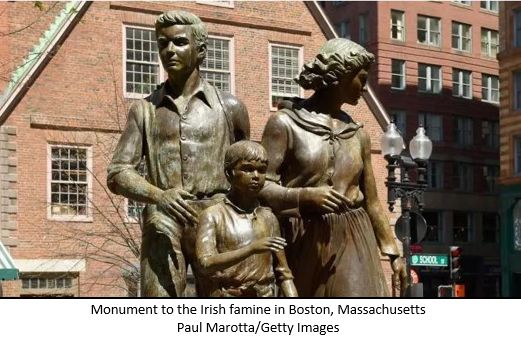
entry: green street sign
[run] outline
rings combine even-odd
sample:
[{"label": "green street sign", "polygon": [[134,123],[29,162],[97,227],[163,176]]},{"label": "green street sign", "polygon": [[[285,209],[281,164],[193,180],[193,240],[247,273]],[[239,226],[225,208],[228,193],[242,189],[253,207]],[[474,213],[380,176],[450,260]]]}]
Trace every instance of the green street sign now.
[{"label": "green street sign", "polygon": [[414,266],[427,266],[440,267],[444,267],[448,266],[448,255],[440,254],[415,254],[411,256],[411,265]]}]

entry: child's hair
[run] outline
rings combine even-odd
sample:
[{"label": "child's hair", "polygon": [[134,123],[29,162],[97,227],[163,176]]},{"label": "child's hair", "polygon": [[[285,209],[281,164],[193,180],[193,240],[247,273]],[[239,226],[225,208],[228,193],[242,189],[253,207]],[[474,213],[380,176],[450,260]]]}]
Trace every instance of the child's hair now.
[{"label": "child's hair", "polygon": [[231,171],[240,160],[253,161],[260,161],[267,164],[267,155],[266,151],[263,146],[255,142],[251,141],[244,140],[235,143],[230,146],[227,150],[225,154],[225,159],[224,168],[225,172]]}]

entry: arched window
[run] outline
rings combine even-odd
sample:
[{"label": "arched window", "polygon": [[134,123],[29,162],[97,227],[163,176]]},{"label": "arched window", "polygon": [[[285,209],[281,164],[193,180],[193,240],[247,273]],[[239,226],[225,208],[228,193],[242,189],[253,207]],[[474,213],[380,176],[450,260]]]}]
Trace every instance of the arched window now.
[{"label": "arched window", "polygon": [[521,251],[521,200],[519,200],[514,207],[513,212],[513,238],[514,250]]}]

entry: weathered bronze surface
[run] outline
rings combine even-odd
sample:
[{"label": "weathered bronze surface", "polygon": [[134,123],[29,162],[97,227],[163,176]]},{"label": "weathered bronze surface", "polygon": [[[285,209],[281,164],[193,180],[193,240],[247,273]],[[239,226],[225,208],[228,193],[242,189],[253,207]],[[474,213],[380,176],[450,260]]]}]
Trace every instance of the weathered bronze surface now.
[{"label": "weathered bronze surface", "polygon": [[230,146],[226,152],[225,161],[226,176],[232,187],[224,201],[208,208],[200,215],[196,241],[196,254],[201,273],[199,274],[201,287],[200,295],[215,297],[275,297],[275,275],[283,296],[290,297],[297,296],[292,274],[288,267],[284,250],[286,243],[280,235],[279,223],[270,208],[259,206],[258,195],[265,182],[267,163],[267,155],[265,149],[259,144],[248,141],[241,141]]},{"label": "weathered bronze surface", "polygon": [[[180,11],[170,11],[159,16],[156,22],[156,34],[161,62],[168,75],[168,80],[148,97],[133,104],[130,109],[126,126],[118,144],[108,171],[108,185],[112,192],[149,204],[145,207],[141,259],[141,287],[143,296],[182,296],[186,285],[186,264],[195,262],[195,234],[199,213],[207,207],[221,201],[229,187],[224,171],[224,154],[229,145],[236,141],[249,138],[249,120],[246,108],[238,99],[229,94],[221,92],[200,77],[199,67],[206,54],[207,30],[199,18],[191,13]],[[143,157],[145,161],[148,175],[146,179],[140,176],[136,169]]]},{"label": "weathered bronze surface", "polygon": [[340,109],[344,103],[356,106],[364,89],[371,64],[374,60],[374,56],[356,43],[345,39],[333,39],[326,43],[312,62],[306,64],[298,79],[299,84],[306,89],[314,89],[314,94],[309,98],[283,102],[279,111],[270,118],[264,131],[262,142],[268,153],[267,183],[261,193],[262,200],[273,208],[281,218],[281,226],[288,244],[286,252],[299,295],[305,297],[389,296],[377,249],[390,257],[393,272],[405,282],[405,269],[387,219],[378,199],[371,161],[370,138],[361,125],[355,122],[347,112]]}]

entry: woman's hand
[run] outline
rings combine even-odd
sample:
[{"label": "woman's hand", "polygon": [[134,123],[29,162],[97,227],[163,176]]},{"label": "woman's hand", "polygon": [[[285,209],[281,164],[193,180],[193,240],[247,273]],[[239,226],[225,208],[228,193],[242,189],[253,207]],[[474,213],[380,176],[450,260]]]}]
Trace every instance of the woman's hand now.
[{"label": "woman's hand", "polygon": [[281,250],[286,246],[286,242],[284,238],[280,237],[266,237],[257,240],[250,244],[252,254],[264,253],[269,251],[274,252]]},{"label": "woman's hand", "polygon": [[330,213],[336,213],[347,210],[354,205],[352,201],[329,186],[322,187],[310,187],[302,188],[299,194],[299,207],[301,211],[314,212],[323,214]]},{"label": "woman's hand", "polygon": [[406,290],[409,286],[409,278],[406,271],[406,267],[404,263],[402,258],[398,256],[390,256],[391,266],[391,267],[393,271],[393,277],[396,283],[399,279],[400,288],[400,292],[402,297],[404,296]]}]

